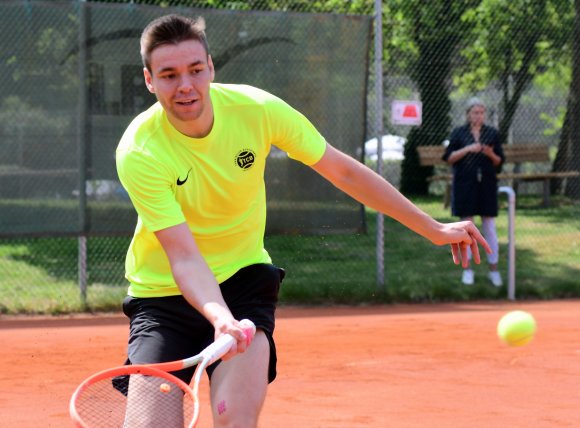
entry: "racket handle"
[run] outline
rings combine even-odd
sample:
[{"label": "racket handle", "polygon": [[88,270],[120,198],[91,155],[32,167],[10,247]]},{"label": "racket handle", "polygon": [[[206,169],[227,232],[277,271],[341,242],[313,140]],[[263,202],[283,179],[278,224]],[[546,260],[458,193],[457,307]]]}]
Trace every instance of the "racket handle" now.
[{"label": "racket handle", "polygon": [[[237,341],[234,337],[226,333],[225,335],[221,336],[215,341],[201,352],[201,356],[205,359],[209,359],[209,365],[215,362],[228,352],[232,346]],[[240,321],[242,329],[248,338],[248,345],[255,333],[255,325],[249,320],[245,319]]]}]

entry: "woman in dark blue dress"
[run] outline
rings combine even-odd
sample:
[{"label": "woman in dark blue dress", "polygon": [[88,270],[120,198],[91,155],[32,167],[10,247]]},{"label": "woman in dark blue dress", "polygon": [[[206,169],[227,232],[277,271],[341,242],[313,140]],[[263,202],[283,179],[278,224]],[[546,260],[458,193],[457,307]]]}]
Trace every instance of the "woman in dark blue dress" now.
[{"label": "woman in dark blue dress", "polygon": [[[498,131],[494,128],[485,124],[486,106],[477,98],[473,98],[468,101],[466,111],[467,124],[454,129],[451,134],[449,144],[442,158],[452,166],[453,172],[452,201],[452,214],[464,220],[473,220],[475,216],[482,216],[482,231],[486,239],[492,248],[493,252],[487,255],[489,267],[488,277],[494,286],[502,286],[502,279],[497,269],[498,255],[498,242],[495,224],[495,218],[498,214],[497,178],[496,174],[504,160],[504,156]],[[474,271],[469,267],[463,270],[462,282],[467,285],[474,284]]]}]

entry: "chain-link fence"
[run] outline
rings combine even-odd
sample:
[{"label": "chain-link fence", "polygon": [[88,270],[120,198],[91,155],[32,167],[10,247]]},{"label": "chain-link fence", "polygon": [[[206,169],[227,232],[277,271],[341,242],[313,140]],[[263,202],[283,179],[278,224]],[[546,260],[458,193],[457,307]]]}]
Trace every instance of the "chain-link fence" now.
[{"label": "chain-link fence", "polygon": [[[218,82],[252,84],[278,95],[307,115],[331,144],[374,167],[382,163],[385,177],[432,215],[449,222],[452,217],[443,200],[449,189],[449,169],[445,164],[420,160],[418,146],[443,146],[453,128],[465,122],[465,100],[478,95],[487,105],[488,123],[498,129],[504,145],[523,146],[527,155],[517,155],[504,165],[501,185],[511,185],[517,190],[518,289],[521,295],[558,296],[578,293],[580,217],[579,141],[573,131],[575,123],[573,47],[574,13],[572,1],[541,1],[533,8],[526,8],[525,1],[388,1],[382,1],[382,55],[374,55],[375,1],[160,1],[6,1],[0,4],[0,270],[0,312],[57,312],[89,307],[95,309],[117,307],[127,287],[123,277],[125,253],[137,218],[115,172],[114,150],[130,119],[156,101],[143,84],[138,42],[143,27],[153,18],[170,13],[204,16]],[[482,281],[472,290],[459,287],[460,272],[439,251],[388,219],[384,232],[385,291],[377,286],[377,241],[382,247],[383,232],[377,239],[375,216],[319,178],[313,172],[274,149],[267,170],[268,215],[267,246],[275,261],[290,271],[281,296],[288,301],[333,301],[414,300],[504,296],[506,292],[490,288]],[[500,243],[500,270],[507,271],[507,204],[502,200],[497,221]],[[384,113],[377,114],[375,82],[377,70],[382,70]],[[505,28],[499,41],[490,35],[489,27]],[[379,148],[371,141],[378,133],[387,134]],[[399,111],[391,107],[397,102],[415,109]],[[410,115],[420,126],[401,125]],[[446,291],[449,284],[457,284],[456,291]],[[382,57],[379,69],[373,62]]]}]

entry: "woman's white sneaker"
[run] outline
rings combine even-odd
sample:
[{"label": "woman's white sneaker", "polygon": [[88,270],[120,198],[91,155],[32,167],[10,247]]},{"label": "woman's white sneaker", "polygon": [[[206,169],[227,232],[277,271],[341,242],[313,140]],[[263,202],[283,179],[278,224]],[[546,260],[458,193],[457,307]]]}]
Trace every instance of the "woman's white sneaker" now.
[{"label": "woman's white sneaker", "polygon": [[488,277],[492,284],[496,287],[501,287],[503,284],[501,276],[499,272],[497,271],[489,271],[488,273]]},{"label": "woman's white sneaker", "polygon": [[474,271],[470,269],[465,269],[464,271],[463,269],[462,279],[462,283],[465,285],[473,285],[474,283]]}]

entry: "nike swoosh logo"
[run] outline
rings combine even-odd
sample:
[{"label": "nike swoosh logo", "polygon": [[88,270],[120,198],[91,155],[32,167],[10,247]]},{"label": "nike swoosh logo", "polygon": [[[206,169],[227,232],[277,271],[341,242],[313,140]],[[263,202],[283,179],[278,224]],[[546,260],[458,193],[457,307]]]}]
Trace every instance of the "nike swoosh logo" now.
[{"label": "nike swoosh logo", "polygon": [[182,180],[178,177],[176,184],[179,186],[183,185],[188,179],[191,168],[188,171],[186,176],[184,180]]}]

